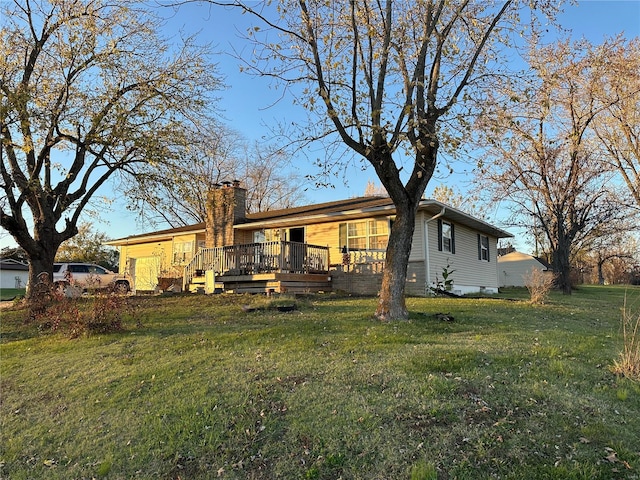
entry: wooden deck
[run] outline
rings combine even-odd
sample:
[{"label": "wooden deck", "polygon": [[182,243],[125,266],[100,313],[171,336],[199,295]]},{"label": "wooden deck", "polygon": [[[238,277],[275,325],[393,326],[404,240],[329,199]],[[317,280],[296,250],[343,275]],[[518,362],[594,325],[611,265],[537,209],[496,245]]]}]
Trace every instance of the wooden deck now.
[{"label": "wooden deck", "polygon": [[226,275],[217,278],[217,281],[223,283],[225,292],[246,293],[306,293],[322,291],[329,291],[331,288],[331,276],[323,274],[267,273],[262,274],[246,275]]},{"label": "wooden deck", "polygon": [[328,248],[314,245],[292,242],[266,242],[237,245],[200,250],[184,271],[183,287],[191,291],[199,291],[205,287],[204,274],[207,270],[214,272],[216,289],[227,292],[248,293],[305,293],[331,290],[331,279],[328,269],[329,263]]},{"label": "wooden deck", "polygon": [[[231,293],[297,293],[326,292],[331,290],[331,277],[326,274],[265,273],[248,275],[224,275],[215,277],[215,290]],[[196,292],[204,289],[205,279],[204,275],[192,278],[190,290]]]}]

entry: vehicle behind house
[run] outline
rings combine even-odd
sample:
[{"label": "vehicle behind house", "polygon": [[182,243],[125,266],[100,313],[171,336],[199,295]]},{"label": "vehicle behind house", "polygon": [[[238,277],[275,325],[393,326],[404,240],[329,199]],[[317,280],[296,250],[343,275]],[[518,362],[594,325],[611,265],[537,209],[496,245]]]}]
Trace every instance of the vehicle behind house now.
[{"label": "vehicle behind house", "polygon": [[98,265],[85,263],[54,263],[54,269],[53,280],[54,284],[65,287],[70,286],[81,288],[82,290],[99,289],[112,289],[117,292],[122,293],[127,293],[130,289],[130,284],[129,279],[122,275],[111,271]]}]

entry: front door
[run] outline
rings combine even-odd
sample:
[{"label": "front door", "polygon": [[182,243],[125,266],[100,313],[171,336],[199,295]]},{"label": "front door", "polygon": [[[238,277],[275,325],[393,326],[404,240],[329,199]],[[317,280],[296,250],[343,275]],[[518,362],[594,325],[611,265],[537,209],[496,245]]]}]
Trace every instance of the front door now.
[{"label": "front door", "polygon": [[288,231],[288,241],[293,242],[304,243],[305,239],[305,234],[304,227],[298,227],[296,228],[290,228]]},{"label": "front door", "polygon": [[285,239],[288,243],[284,245],[285,268],[292,273],[302,273],[305,256],[305,245],[301,245],[305,242],[304,227],[289,228],[285,233]]}]

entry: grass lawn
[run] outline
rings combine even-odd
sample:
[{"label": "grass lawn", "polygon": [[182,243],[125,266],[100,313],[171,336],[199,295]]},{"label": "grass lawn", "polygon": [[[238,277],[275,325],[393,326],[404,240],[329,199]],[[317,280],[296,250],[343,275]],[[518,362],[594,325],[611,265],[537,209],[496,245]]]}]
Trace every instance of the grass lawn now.
[{"label": "grass lawn", "polygon": [[12,288],[2,288],[4,289],[0,289],[0,301],[5,301],[12,300],[16,297],[25,295],[25,290],[24,288],[20,289]]},{"label": "grass lawn", "polygon": [[[10,479],[44,478],[53,479],[107,478],[112,479],[275,479],[640,479],[640,384],[611,374],[610,367],[621,351],[621,309],[624,298],[640,311],[640,288],[582,287],[571,297],[553,294],[547,305],[532,306],[521,300],[491,299],[409,298],[410,322],[381,323],[372,319],[376,299],[342,298],[331,295],[298,299],[298,310],[286,314],[272,310],[243,311],[241,305],[260,301],[260,297],[228,296],[182,296],[136,298],[138,321],[125,321],[126,332],[69,339],[60,334],[42,333],[33,325],[24,325],[25,310],[2,310],[0,350],[0,477]],[[436,320],[434,313],[449,313],[455,322]]]}]

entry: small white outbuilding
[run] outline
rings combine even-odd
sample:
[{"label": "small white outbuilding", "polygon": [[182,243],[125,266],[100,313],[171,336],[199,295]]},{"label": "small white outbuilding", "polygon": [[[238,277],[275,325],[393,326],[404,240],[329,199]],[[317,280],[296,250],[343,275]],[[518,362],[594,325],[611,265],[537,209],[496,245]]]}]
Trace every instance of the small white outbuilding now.
[{"label": "small white outbuilding", "polygon": [[550,276],[552,273],[547,264],[540,259],[531,255],[516,251],[508,254],[498,257],[497,262],[499,283],[500,287],[520,287],[525,286],[525,279],[534,270],[538,270],[542,272],[547,272]]},{"label": "small white outbuilding", "polygon": [[4,289],[25,288],[28,278],[29,269],[28,265],[12,259],[2,259],[0,262],[0,289]]}]

